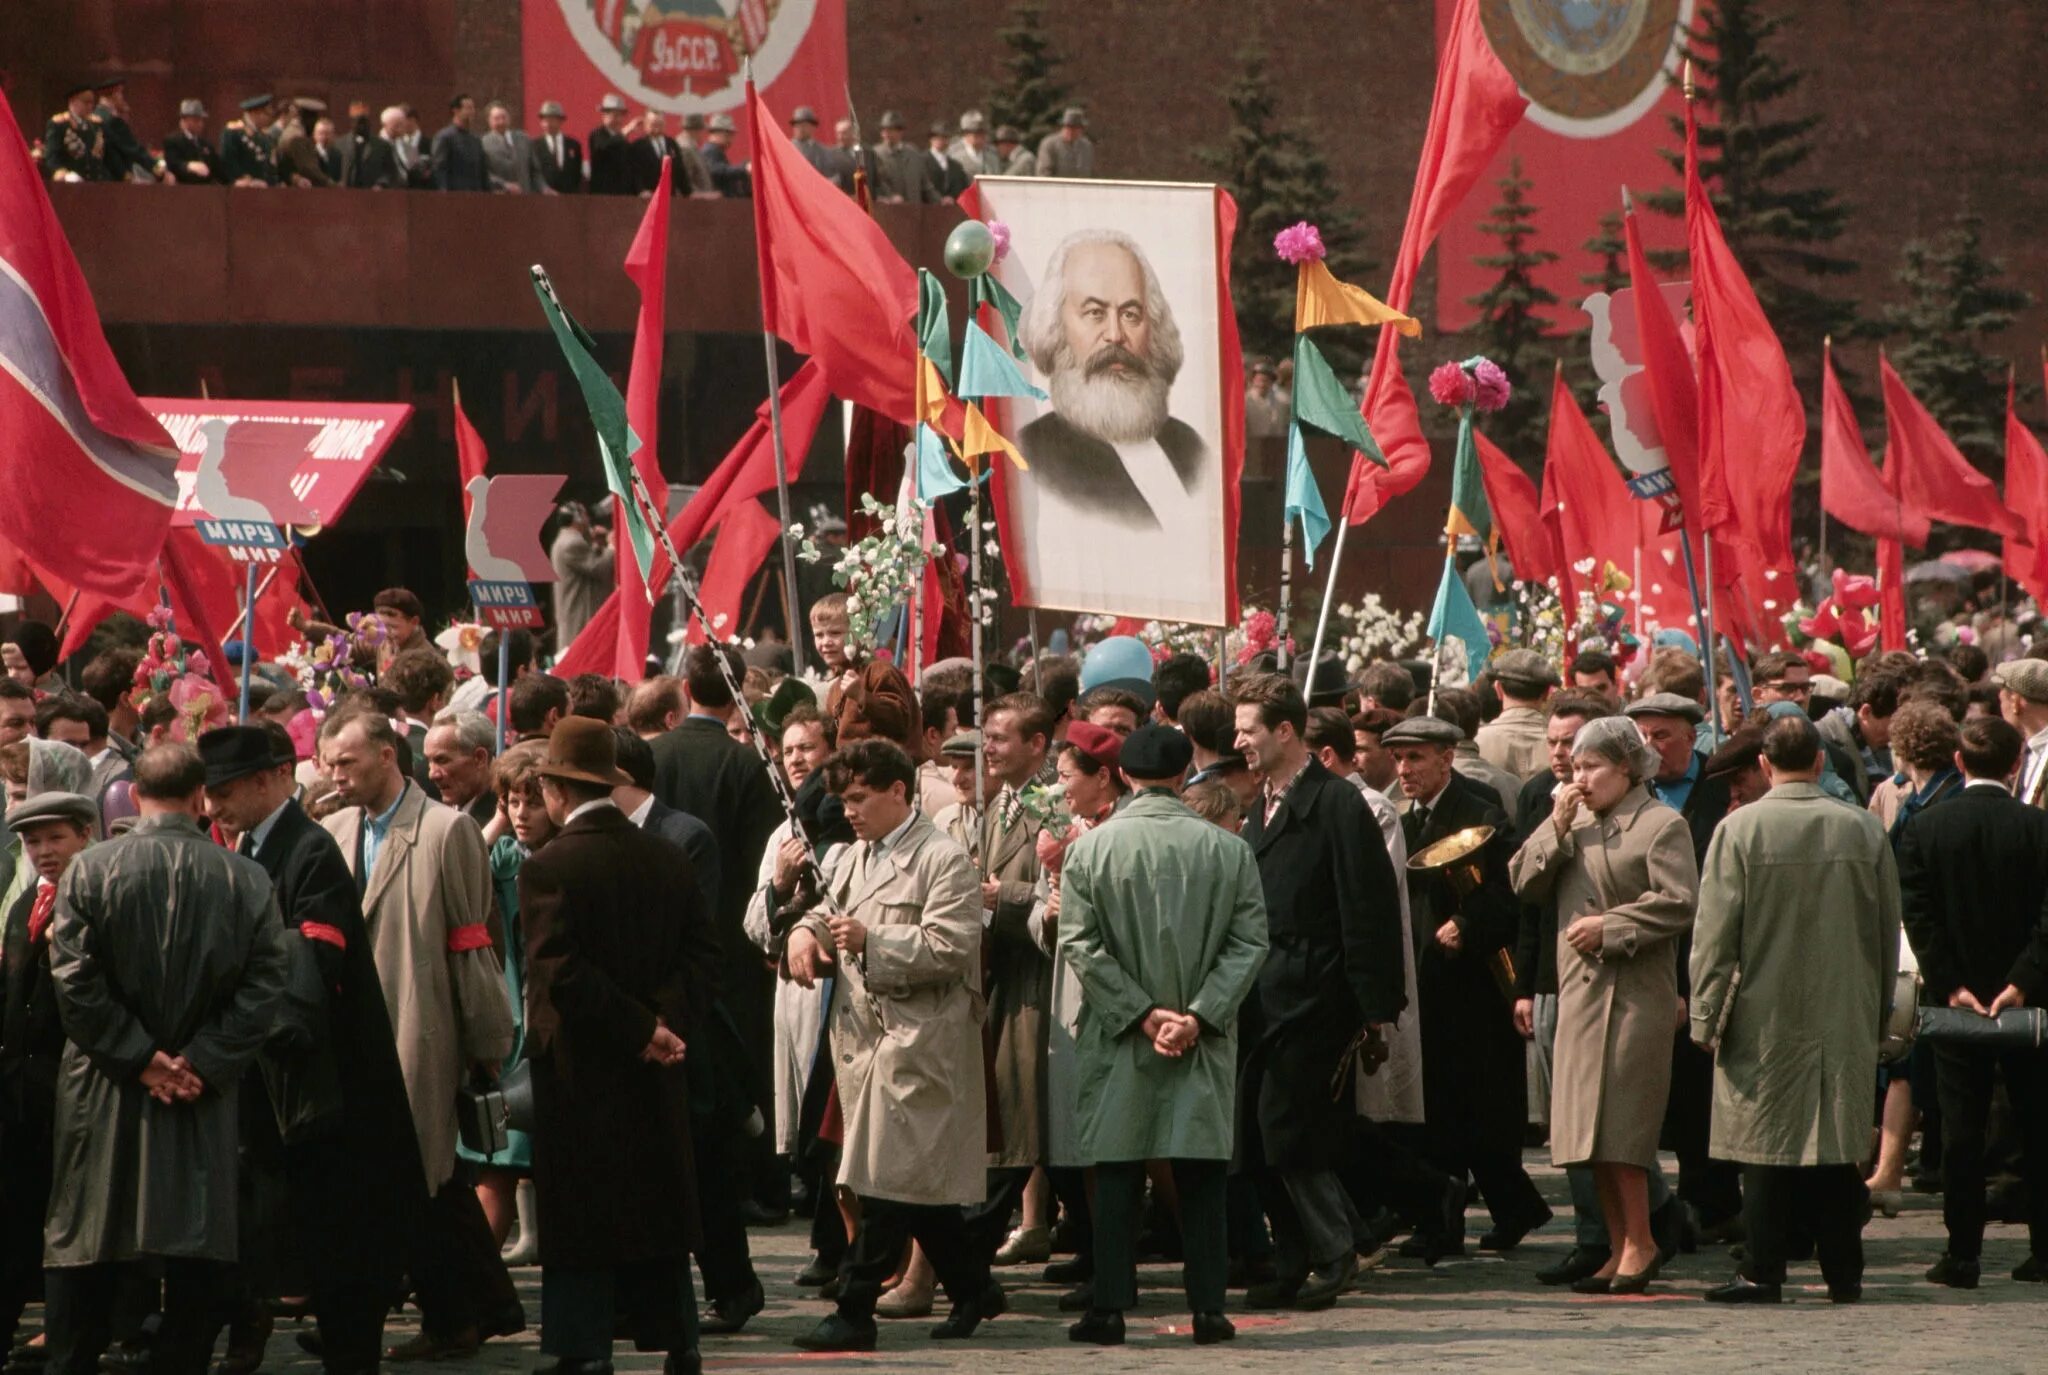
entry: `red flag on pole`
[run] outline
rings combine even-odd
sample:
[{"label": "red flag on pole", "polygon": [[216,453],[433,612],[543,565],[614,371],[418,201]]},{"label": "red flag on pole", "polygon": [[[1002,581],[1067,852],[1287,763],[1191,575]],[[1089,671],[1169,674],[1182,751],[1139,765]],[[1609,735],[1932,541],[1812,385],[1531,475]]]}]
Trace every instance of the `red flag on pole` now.
[{"label": "red flag on pole", "polygon": [[[713,620],[713,633],[721,639],[738,631],[746,588],[781,535],[780,521],[752,499],[737,503],[721,520],[700,587],[704,607]],[[691,643],[705,642],[703,626],[693,618],[687,632]]]},{"label": "red flag on pole", "polygon": [[1854,529],[1877,538],[1902,541],[1920,549],[1927,544],[1930,526],[1924,514],[1908,509],[1871,460],[1852,407],[1834,372],[1830,351],[1824,352],[1821,453],[1821,498],[1824,511]]},{"label": "red flag on pole", "polygon": [[463,408],[458,380],[452,383],[454,426],[460,483],[462,487],[464,517],[467,522],[473,499],[469,486],[473,481],[484,476],[488,461],[488,454],[484,442],[469,420]]},{"label": "red flag on pole", "polygon": [[1683,517],[1694,538],[1706,529],[1698,459],[1699,401],[1692,360],[1670,308],[1647,262],[1633,209],[1624,214],[1624,228],[1635,315],[1646,377],[1668,469],[1681,501]]},{"label": "red flag on pole", "polygon": [[159,422],[138,401],[107,343],[89,290],[47,197],[20,131],[10,120],[0,137],[0,437],[0,536],[26,559],[47,584],[55,573],[69,586],[118,601],[150,596],[177,492],[177,449]]},{"label": "red flag on pole", "polygon": [[1509,555],[1516,578],[1534,583],[1556,577],[1563,586],[1563,565],[1553,529],[1542,520],[1536,485],[1514,461],[1483,433],[1474,433],[1484,492],[1495,524]]},{"label": "red flag on pole", "polygon": [[[2016,414],[2013,385],[2009,376],[2006,428],[2005,490],[2007,504],[2024,529],[2021,535],[2007,535],[2004,545],[2005,571],[2040,603],[2048,604],[2048,450]],[[2048,359],[2044,359],[2044,373],[2048,373]]]},{"label": "red flag on pole", "polygon": [[1765,567],[1796,577],[1790,542],[1791,493],[1806,435],[1805,413],[1781,344],[1765,316],[1747,278],[1726,244],[1718,218],[1699,178],[1694,103],[1686,101],[1686,217],[1698,370],[1698,465],[1702,505],[1700,527],[1720,535],[1724,530],[1751,544]]},{"label": "red flag on pole", "polygon": [[[641,442],[632,459],[653,503],[653,519],[666,520],[668,491],[658,460],[659,393],[663,366],[666,279],[673,159],[665,157],[650,203],[624,261],[624,271],[640,290],[634,348],[625,395],[627,422]],[[620,595],[611,675],[633,682],[644,676],[652,609],[630,539],[614,539],[616,586]]]},{"label": "red flag on pole", "polygon": [[1886,356],[1880,355],[1880,370],[1886,417],[1886,472],[1896,476],[1898,496],[1919,516],[2023,538],[2026,532],[2000,498],[1996,486],[1963,455],[1898,376]]},{"label": "red flag on pole", "polygon": [[1576,617],[1579,591],[1598,592],[1606,563],[1633,575],[1640,504],[1629,494],[1619,469],[1580,410],[1559,368],[1555,374],[1541,495],[1542,519],[1553,529],[1564,570],[1562,586],[1567,617]]},{"label": "red flag on pole", "polygon": [[[1466,196],[1523,115],[1528,102],[1486,38],[1477,0],[1460,0],[1443,34],[1431,109],[1386,304],[1407,312],[1422,259],[1448,216]],[[1399,370],[1395,335],[1382,329],[1361,411],[1388,461],[1386,470],[1355,454],[1346,495],[1346,516],[1353,524],[1367,521],[1394,497],[1411,490],[1428,470],[1429,456],[1414,398]]]}]

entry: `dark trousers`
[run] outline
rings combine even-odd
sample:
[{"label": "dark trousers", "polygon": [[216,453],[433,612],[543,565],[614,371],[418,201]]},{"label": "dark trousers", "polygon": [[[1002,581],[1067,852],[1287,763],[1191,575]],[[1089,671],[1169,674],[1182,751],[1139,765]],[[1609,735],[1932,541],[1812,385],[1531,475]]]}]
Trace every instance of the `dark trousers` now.
[{"label": "dark trousers", "polygon": [[[114,1337],[116,1300],[123,1278],[150,1262],[139,1261],[47,1269],[44,1282],[49,1375],[95,1375],[99,1359]],[[207,1375],[216,1336],[226,1320],[235,1289],[231,1265],[216,1261],[172,1258],[163,1260],[163,1318],[153,1346],[150,1369],[157,1375]]]},{"label": "dark trousers", "polygon": [[522,1310],[517,1293],[476,1195],[474,1177],[468,1165],[458,1161],[455,1172],[429,1203],[416,1234],[410,1273],[418,1296],[423,1331],[442,1339]]},{"label": "dark trousers", "polygon": [[1339,1174],[1358,1211],[1369,1217],[1383,1207],[1424,1235],[1436,1235],[1446,1228],[1445,1200],[1452,1182],[1448,1174],[1432,1165],[1423,1154],[1417,1128],[1406,1124],[1384,1124],[1362,1119],[1358,1125],[1358,1151]]},{"label": "dark trousers", "polygon": [[841,1289],[837,1307],[841,1317],[861,1327],[871,1324],[882,1284],[900,1265],[906,1244],[913,1239],[920,1244],[948,1298],[955,1304],[975,1301],[987,1286],[988,1264],[970,1239],[963,1211],[959,1205],[924,1205],[861,1197],[859,1225],[841,1269]]},{"label": "dark trousers", "polygon": [[1068,1220],[1070,1240],[1074,1243],[1076,1258],[1092,1264],[1095,1253],[1093,1209],[1089,1196],[1086,1170],[1078,1167],[1047,1167],[1048,1182]]},{"label": "dark trousers", "polygon": [[1936,1044],[1935,1049],[1941,1113],[1945,1130],[1942,1172],[1949,1254],[1961,1260],[1979,1259],[1985,1224],[1988,1126],[1996,1074],[2002,1072],[2021,1141],[2022,1175],[2026,1186],[2030,1248],[2035,1256],[2048,1257],[2048,1058],[2035,1051],[1998,1052],[1951,1044]]},{"label": "dark trousers", "polygon": [[988,1171],[987,1196],[981,1203],[966,1206],[963,1211],[969,1239],[984,1263],[989,1263],[1006,1238],[1010,1220],[1021,1201],[1031,1174],[1031,1166],[1016,1167],[993,1167]]},{"label": "dark trousers", "polygon": [[542,1266],[541,1350],[544,1354],[574,1360],[610,1360],[615,1336],[627,1336],[639,1351],[687,1352],[698,1347],[698,1320],[688,1260],[646,1261],[613,1267]]},{"label": "dark trousers", "polygon": [[1743,1165],[1742,1170],[1743,1214],[1747,1236],[1743,1273],[1756,1284],[1783,1284],[1792,1236],[1811,1234],[1822,1274],[1831,1290],[1860,1287],[1864,1269],[1861,1233],[1869,1214],[1868,1192],[1858,1165],[1798,1166]]},{"label": "dark trousers", "polygon": [[[1223,1309],[1228,1270],[1227,1161],[1175,1159],[1170,1162],[1179,1201],[1185,1289],[1191,1312],[1219,1312]],[[1096,1165],[1094,1308],[1121,1312],[1135,1306],[1137,1248],[1146,1176],[1146,1162],[1107,1162]]]},{"label": "dark trousers", "polygon": [[50,1191],[52,1139],[50,1126],[10,1123],[0,1131],[0,1349],[9,1349],[26,1305],[42,1296],[44,1225]]},{"label": "dark trousers", "polygon": [[839,1161],[839,1147],[820,1142],[813,1146],[811,1166],[817,1181],[816,1202],[811,1222],[809,1241],[820,1266],[836,1269],[844,1259],[849,1243],[843,1218],[837,1203],[836,1179]]},{"label": "dark trousers", "polygon": [[[703,1274],[706,1301],[719,1302],[745,1297],[759,1282],[751,1260],[748,1237],[740,1206],[751,1195],[749,1162],[759,1140],[747,1137],[740,1122],[698,1114],[693,1116],[697,1177],[699,1181],[700,1244],[695,1255]],[[819,1213],[827,1212],[831,1191],[828,1185],[820,1201]]]},{"label": "dark trousers", "polygon": [[1744,1168],[1708,1155],[1713,1089],[1713,1055],[1693,1044],[1687,1031],[1681,1028],[1674,1042],[1672,1075],[1663,1133],[1678,1162],[1677,1194],[1694,1209],[1704,1224],[1716,1225],[1743,1212],[1742,1184]]},{"label": "dark trousers", "polygon": [[291,1204],[297,1223],[297,1254],[302,1264],[322,1346],[322,1363],[332,1371],[374,1370],[381,1358],[384,1318],[398,1287],[399,1251],[383,1230],[389,1210],[368,1206],[349,1191],[334,1188],[334,1180],[351,1178],[347,1158],[350,1143],[336,1139],[292,1145],[285,1150],[285,1169]]}]

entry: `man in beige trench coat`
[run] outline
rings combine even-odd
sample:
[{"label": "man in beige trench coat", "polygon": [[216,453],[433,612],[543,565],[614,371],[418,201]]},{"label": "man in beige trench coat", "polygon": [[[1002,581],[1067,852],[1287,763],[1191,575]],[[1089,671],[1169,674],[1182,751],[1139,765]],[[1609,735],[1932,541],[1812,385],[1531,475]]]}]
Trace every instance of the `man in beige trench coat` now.
[{"label": "man in beige trench coat", "polygon": [[916,806],[916,769],[908,755],[892,742],[872,737],[846,746],[826,764],[827,785],[840,797],[858,843],[845,847],[827,875],[825,902],[792,930],[786,953],[792,978],[808,988],[828,967],[837,973],[828,1021],[843,1130],[839,1185],[858,1197],[859,1224],[843,1267],[837,1310],[795,1343],[808,1351],[871,1351],[876,1347],[875,1302],[911,1238],[919,1242],[953,1304],[951,1316],[930,1333],[938,1339],[967,1337],[994,1310],[984,1305],[988,1258],[971,1244],[962,1206],[982,1203],[986,1193],[986,1099],[981,1032],[986,1010],[979,992],[982,896],[968,852],[937,830]]},{"label": "man in beige trench coat", "polygon": [[1823,759],[1819,733],[1804,715],[1776,719],[1763,733],[1762,764],[1772,786],[1763,798],[1732,813],[1717,829],[1705,857],[1692,955],[1691,1037],[1716,1054],[1710,1147],[1713,1157],[1741,1163],[1748,1252],[1741,1275],[1705,1295],[1710,1302],[1779,1303],[1794,1220],[1805,1219],[1833,1302],[1860,1299],[1864,1260],[1860,1234],[1870,1211],[1861,1166],[1874,1118],[1877,1051],[1898,961],[1901,897],[1893,853],[1877,817],[1833,799],[1816,785]]}]

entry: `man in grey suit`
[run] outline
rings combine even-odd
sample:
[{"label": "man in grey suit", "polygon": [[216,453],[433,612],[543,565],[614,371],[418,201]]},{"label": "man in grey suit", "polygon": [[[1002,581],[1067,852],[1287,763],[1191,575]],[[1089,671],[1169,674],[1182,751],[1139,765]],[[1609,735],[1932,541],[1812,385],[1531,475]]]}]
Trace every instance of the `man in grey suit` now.
[{"label": "man in grey suit", "polygon": [[556,194],[544,179],[529,134],[513,127],[509,109],[503,102],[493,101],[486,108],[487,130],[481,139],[488,188],[492,190],[520,194]]},{"label": "man in grey suit", "polygon": [[872,150],[875,195],[878,200],[889,203],[936,203],[940,200],[939,189],[931,175],[929,157],[904,140],[905,123],[899,112],[885,111],[880,123],[882,142]]}]

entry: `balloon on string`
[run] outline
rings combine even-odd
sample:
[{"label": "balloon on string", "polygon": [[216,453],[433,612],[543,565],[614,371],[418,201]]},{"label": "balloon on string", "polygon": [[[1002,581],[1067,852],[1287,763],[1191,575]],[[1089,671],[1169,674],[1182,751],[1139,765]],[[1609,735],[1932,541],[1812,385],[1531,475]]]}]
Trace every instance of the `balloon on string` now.
[{"label": "balloon on string", "polygon": [[949,272],[962,279],[978,278],[988,271],[995,259],[997,241],[982,221],[970,219],[963,221],[950,232],[944,248],[944,264]]}]

